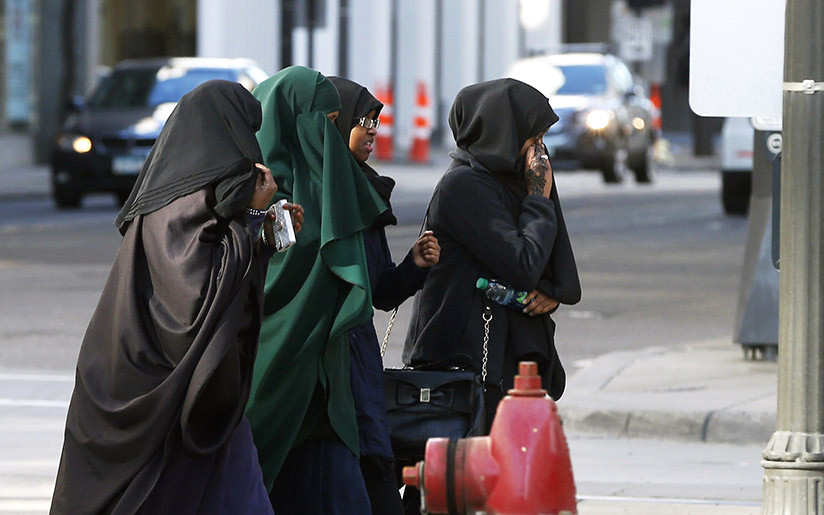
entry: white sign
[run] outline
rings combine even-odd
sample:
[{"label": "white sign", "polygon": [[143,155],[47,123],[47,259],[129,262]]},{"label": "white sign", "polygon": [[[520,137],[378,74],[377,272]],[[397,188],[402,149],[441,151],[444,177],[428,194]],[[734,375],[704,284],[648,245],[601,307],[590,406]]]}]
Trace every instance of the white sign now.
[{"label": "white sign", "polygon": [[626,61],[647,61],[651,59],[653,54],[653,23],[651,19],[632,16],[626,16],[621,19],[619,33],[619,57]]},{"label": "white sign", "polygon": [[781,118],[782,112],[785,0],[691,0],[690,67],[689,101],[692,109],[697,115],[742,117],[765,116]]}]

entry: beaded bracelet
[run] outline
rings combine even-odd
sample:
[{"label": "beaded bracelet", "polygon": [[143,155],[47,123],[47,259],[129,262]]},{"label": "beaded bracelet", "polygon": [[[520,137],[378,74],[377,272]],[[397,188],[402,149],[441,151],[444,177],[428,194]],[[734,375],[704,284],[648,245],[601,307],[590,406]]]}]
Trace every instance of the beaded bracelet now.
[{"label": "beaded bracelet", "polygon": [[251,208],[245,208],[245,212],[250,215],[255,216],[262,216],[266,214],[266,210],[262,210]]}]

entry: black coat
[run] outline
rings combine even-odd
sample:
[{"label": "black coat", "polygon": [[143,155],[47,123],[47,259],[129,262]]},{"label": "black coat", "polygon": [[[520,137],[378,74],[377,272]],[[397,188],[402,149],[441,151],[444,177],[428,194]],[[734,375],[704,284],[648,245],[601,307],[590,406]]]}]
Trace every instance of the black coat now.
[{"label": "black coat", "polygon": [[[478,277],[494,278],[521,290],[538,289],[552,297],[572,304],[581,297],[576,275],[574,284],[564,292],[562,283],[554,283],[545,271],[558,233],[558,218],[553,200],[529,194],[521,203],[502,185],[488,174],[480,173],[457,159],[435,189],[429,210],[427,228],[433,230],[441,246],[440,262],[432,268],[420,294],[416,297],[403,354],[403,363],[411,365],[471,366],[477,373],[481,371],[484,325],[482,314],[487,301],[491,305],[493,317],[490,327],[487,383],[497,384],[505,377],[511,377],[517,355],[540,353],[545,358],[544,383],[556,400],[563,393],[565,374],[554,347],[554,323],[549,314],[531,317],[487,300],[483,292],[474,287]],[[529,349],[518,352],[512,347]]]},{"label": "black coat", "polygon": [[532,87],[512,79],[500,79],[468,86],[459,92],[450,112],[449,123],[458,148],[452,153],[453,163],[434,191],[428,213],[428,229],[433,230],[441,246],[440,262],[431,269],[423,289],[416,299],[403,354],[404,364],[442,369],[451,366],[468,367],[482,373],[484,326],[483,314],[488,304],[493,316],[489,330],[487,385],[499,384],[505,389],[511,386],[518,360],[537,361],[547,390],[556,400],[563,394],[565,375],[554,345],[554,323],[549,314],[530,316],[491,302],[475,285],[478,278],[496,279],[515,289],[529,291],[537,289],[562,303],[572,304],[580,301],[580,284],[555,185],[549,198],[529,193],[524,175],[524,155],[521,150],[529,139],[541,134],[558,119],[543,95]]}]

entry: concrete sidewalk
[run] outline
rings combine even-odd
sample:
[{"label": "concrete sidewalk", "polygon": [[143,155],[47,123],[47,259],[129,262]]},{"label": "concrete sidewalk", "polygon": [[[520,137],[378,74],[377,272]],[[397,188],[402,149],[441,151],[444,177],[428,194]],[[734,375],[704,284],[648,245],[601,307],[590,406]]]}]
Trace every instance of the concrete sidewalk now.
[{"label": "concrete sidewalk", "polygon": [[32,139],[28,134],[20,133],[0,133],[0,201],[27,198],[46,197],[50,192],[49,166],[34,164],[32,154]]},{"label": "concrete sidewalk", "polygon": [[777,363],[769,361],[752,361],[745,359],[741,347],[725,341],[712,341],[703,343],[663,348],[649,348],[639,351],[616,352],[596,357],[569,377],[566,392],[558,404],[565,426],[568,430],[634,437],[651,437],[722,443],[767,443],[775,428],[777,400]]}]

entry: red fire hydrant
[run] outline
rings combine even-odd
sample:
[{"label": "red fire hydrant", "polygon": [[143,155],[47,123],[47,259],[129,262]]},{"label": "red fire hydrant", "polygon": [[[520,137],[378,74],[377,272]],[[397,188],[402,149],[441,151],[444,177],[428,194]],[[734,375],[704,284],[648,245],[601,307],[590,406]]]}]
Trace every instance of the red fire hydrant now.
[{"label": "red fire hydrant", "polygon": [[534,514],[573,515],[577,513],[574,482],[568,448],[554,402],[541,387],[541,382],[536,362],[521,362],[513,387],[500,404],[489,436],[452,440],[445,438],[428,439],[425,451],[425,460],[403,470],[403,483],[421,490],[421,505],[430,513],[473,513],[477,511],[502,515],[529,515]]}]

